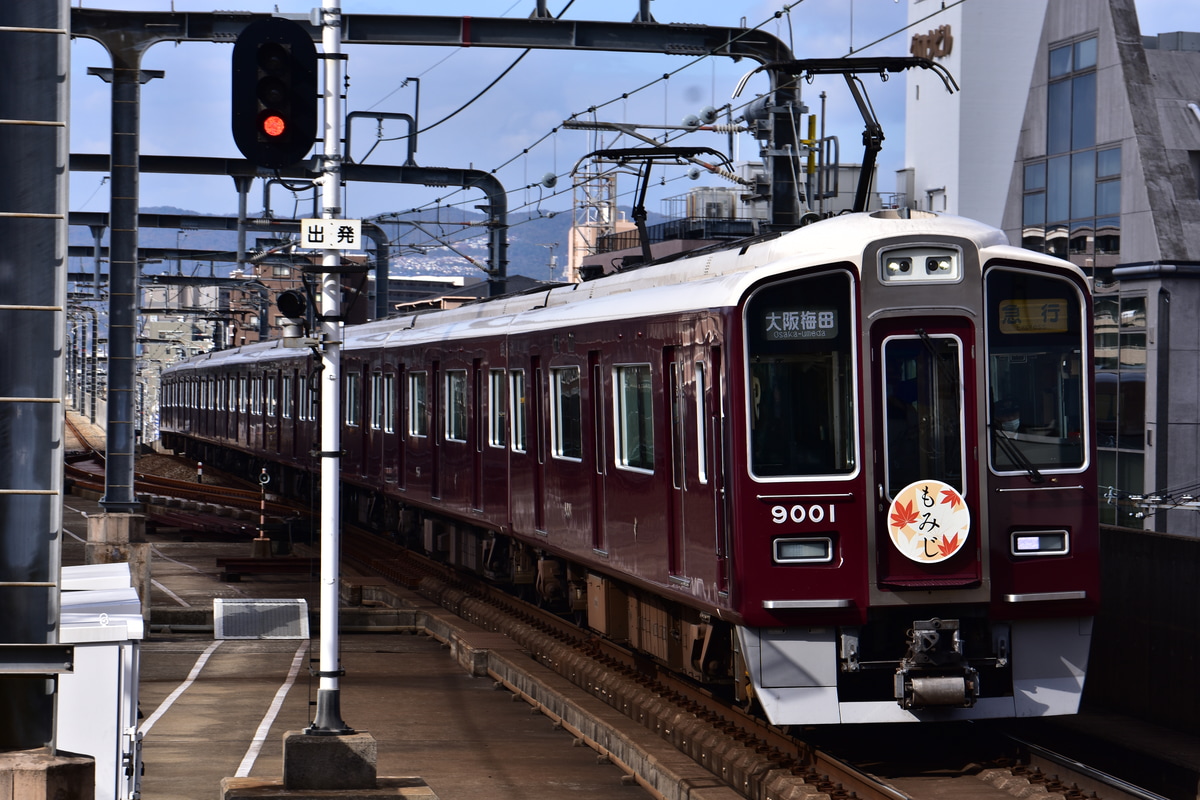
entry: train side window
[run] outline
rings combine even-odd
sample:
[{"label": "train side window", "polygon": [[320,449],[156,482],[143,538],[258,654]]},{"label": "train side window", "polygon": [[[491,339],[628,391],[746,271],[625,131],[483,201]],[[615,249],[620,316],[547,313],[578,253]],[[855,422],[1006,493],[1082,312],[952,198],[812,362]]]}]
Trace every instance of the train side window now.
[{"label": "train side window", "polygon": [[370,425],[373,430],[382,430],[383,426],[384,405],[383,400],[383,383],[382,374],[378,372],[373,372],[370,377],[370,389],[371,393],[370,408]]},{"label": "train side window", "polygon": [[278,376],[274,374],[267,376],[266,383],[266,414],[270,417],[275,418],[278,414]]},{"label": "train side window", "polygon": [[653,397],[651,368],[649,364],[615,366],[615,374],[616,460],[619,467],[650,472],[654,469]]},{"label": "train side window", "polygon": [[303,421],[310,421],[314,419],[314,395],[313,390],[310,384],[310,376],[306,374],[300,374],[300,400],[299,419]]},{"label": "train side window", "polygon": [[344,415],[344,421],[347,426],[356,427],[360,425],[360,375],[356,372],[348,372],[346,376],[346,387]]},{"label": "train side window", "polygon": [[527,452],[526,390],[526,376],[524,370],[511,370],[510,375],[510,407],[512,408],[511,447],[513,451],[522,453]]},{"label": "train side window", "polygon": [[292,419],[293,415],[294,389],[294,376],[291,372],[281,374],[281,384],[280,399],[282,407],[282,418],[287,419]]},{"label": "train side window", "polygon": [[504,369],[493,369],[489,371],[488,426],[488,436],[489,446],[503,448],[506,443],[507,399],[506,373]]},{"label": "train side window", "polygon": [[383,431],[390,434],[395,432],[395,375],[386,372],[382,377],[382,419]]},{"label": "train side window", "polygon": [[467,373],[463,370],[447,370],[445,380],[445,438],[450,441],[463,442],[467,441]]},{"label": "train side window", "polygon": [[238,411],[243,414],[247,412],[248,408],[248,391],[247,378],[244,376],[238,376],[237,380],[238,384]]},{"label": "train side window", "polygon": [[427,392],[427,373],[422,371],[409,373],[409,389],[408,424],[409,434],[415,437],[427,437],[427,416],[426,412]]},{"label": "train side window", "polygon": [[580,372],[579,367],[551,368],[552,399],[551,413],[552,453],[555,457],[580,461],[582,457],[582,446]]}]

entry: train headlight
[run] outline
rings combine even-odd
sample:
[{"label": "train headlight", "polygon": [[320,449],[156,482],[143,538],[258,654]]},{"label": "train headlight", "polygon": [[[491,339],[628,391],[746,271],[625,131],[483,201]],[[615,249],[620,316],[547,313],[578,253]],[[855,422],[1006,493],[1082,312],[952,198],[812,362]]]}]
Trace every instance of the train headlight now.
[{"label": "train headlight", "polygon": [[825,537],[808,537],[804,538],[778,538],[774,540],[774,562],[787,564],[804,563],[829,563],[833,558],[832,539]]},{"label": "train headlight", "polygon": [[927,257],[925,261],[926,267],[926,273],[931,275],[942,274],[947,274],[951,271],[952,265],[952,259],[944,256],[938,257]]},{"label": "train headlight", "polygon": [[1069,553],[1069,533],[1065,530],[1049,530],[1047,531],[1015,531],[1011,533],[1011,552],[1013,556],[1023,557],[1032,556],[1063,555]]},{"label": "train headlight", "polygon": [[957,282],[961,277],[962,254],[960,249],[941,246],[925,245],[918,245],[892,249],[880,253],[879,270],[880,280],[886,284],[897,284],[943,282]]}]

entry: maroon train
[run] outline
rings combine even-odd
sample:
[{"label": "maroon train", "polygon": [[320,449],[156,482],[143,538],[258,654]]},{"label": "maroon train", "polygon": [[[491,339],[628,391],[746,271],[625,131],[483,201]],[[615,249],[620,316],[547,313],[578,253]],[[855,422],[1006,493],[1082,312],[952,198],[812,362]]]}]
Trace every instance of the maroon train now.
[{"label": "maroon train", "polygon": [[[729,686],[781,725],[1073,714],[1082,690],[1098,590],[1097,500],[1091,390],[1091,301],[1085,277],[1068,262],[1008,246],[1002,233],[969,220],[927,213],[887,211],[838,217],[786,233],[578,284],[441,311],[408,315],[346,329],[343,357],[343,510],[383,533],[580,615],[588,625],[700,680]],[[257,475],[266,461],[283,486],[301,490],[315,480],[317,376],[309,353],[270,342],[193,358],[163,372],[162,429],[168,447]]]}]

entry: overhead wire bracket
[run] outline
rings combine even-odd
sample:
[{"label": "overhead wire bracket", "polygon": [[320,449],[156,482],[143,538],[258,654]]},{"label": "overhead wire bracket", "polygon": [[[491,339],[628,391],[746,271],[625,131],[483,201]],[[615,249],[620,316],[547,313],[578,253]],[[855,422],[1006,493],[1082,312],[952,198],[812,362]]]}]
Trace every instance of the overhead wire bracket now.
[{"label": "overhead wire bracket", "polygon": [[877,155],[885,137],[858,74],[878,73],[885,82],[889,75],[914,68],[930,69],[940,78],[948,92],[952,94],[959,88],[951,73],[943,66],[927,58],[915,57],[872,57],[868,58],[816,58],[763,64],[741,77],[732,97],[739,96],[752,76],[761,71],[772,71],[809,79],[819,74],[843,74],[865,123],[863,138],[865,150],[853,207],[855,212],[865,211]]},{"label": "overhead wire bracket", "polygon": [[632,214],[639,236],[644,264],[653,261],[646,222],[647,216],[645,201],[648,188],[651,168],[654,163],[669,161],[675,163],[697,162],[697,155],[712,155],[731,169],[732,165],[727,156],[712,148],[706,147],[659,147],[600,149],[587,154],[577,162],[576,167],[585,160],[597,157],[620,163],[635,161],[641,161],[637,176],[638,192]]}]

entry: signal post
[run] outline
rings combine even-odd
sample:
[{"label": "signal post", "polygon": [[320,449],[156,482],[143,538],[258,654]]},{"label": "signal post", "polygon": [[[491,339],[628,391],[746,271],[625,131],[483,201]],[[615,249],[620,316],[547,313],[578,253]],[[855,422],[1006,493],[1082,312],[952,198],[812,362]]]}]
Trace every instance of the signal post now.
[{"label": "signal post", "polygon": [[[369,733],[355,731],[341,718],[339,644],[341,351],[344,323],[341,313],[340,250],[359,248],[362,221],[341,219],[342,113],[339,91],[342,73],[341,12],[333,0],[323,0],[323,7],[312,12],[312,23],[322,28],[323,56],[318,56],[307,29],[284,18],[269,18],[247,27],[235,46],[233,77],[233,136],[243,154],[259,167],[276,170],[296,164],[308,154],[316,135],[316,62],[323,60],[324,147],[321,159],[322,218],[301,221],[301,245],[322,249],[319,326],[315,339],[302,336],[307,301],[298,292],[285,292],[278,305],[285,316],[285,337],[292,337],[291,346],[311,346],[320,356],[320,476],[321,518],[320,623],[319,682],[315,720],[307,729],[284,734],[282,782],[240,777],[222,780],[223,800],[285,796],[302,790],[305,797],[342,797],[350,789],[356,797],[397,796],[401,780],[411,789],[413,779],[377,779],[377,742]],[[425,786],[420,797],[437,799]]]}]

